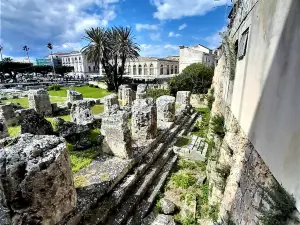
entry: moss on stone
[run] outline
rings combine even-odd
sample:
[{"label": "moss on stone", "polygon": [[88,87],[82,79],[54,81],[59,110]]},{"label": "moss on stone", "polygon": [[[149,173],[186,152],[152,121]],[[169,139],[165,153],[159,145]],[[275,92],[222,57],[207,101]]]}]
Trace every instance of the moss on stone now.
[{"label": "moss on stone", "polygon": [[74,176],[74,182],[75,188],[81,188],[85,186],[88,182],[88,180],[86,176],[80,175],[78,176]]},{"label": "moss on stone", "polygon": [[13,127],[8,127],[8,132],[11,137],[15,137],[20,135],[21,133],[21,126],[11,126]]},{"label": "moss on stone", "polygon": [[104,174],[100,174],[99,177],[102,181],[109,181],[109,174],[107,173],[102,173]]},{"label": "moss on stone", "polygon": [[186,136],[181,136],[183,137],[179,137],[175,144],[175,146],[179,147],[183,147],[187,145],[191,142],[191,138]]}]

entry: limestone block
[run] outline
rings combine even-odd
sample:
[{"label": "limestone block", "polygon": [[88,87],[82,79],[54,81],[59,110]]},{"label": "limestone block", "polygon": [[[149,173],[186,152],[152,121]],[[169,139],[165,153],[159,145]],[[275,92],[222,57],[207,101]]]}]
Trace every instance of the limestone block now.
[{"label": "limestone block", "polygon": [[9,135],[6,124],[4,121],[4,119],[0,119],[0,139],[8,137]]},{"label": "limestone block", "polygon": [[153,99],[151,98],[147,98],[149,99],[138,99],[134,101],[134,104],[132,108],[132,138],[138,140],[138,139],[143,140],[152,139],[156,137],[157,129],[157,118],[156,105]]},{"label": "limestone block", "polygon": [[176,104],[187,106],[191,106],[190,105],[191,92],[189,91],[178,91],[176,95]]},{"label": "limestone block", "polygon": [[[112,153],[116,156],[121,158],[126,159],[132,158],[132,147],[130,131],[128,121],[128,113],[124,111],[118,111],[114,113],[107,116],[102,119],[102,122],[101,133],[105,135],[105,145],[107,145],[110,149]],[[108,152],[110,151],[105,151]]]},{"label": "limestone block", "polygon": [[133,92],[131,88],[125,88],[124,90],[123,88],[122,99],[122,105],[125,106],[131,106],[133,101]]},{"label": "limestone block", "polygon": [[7,126],[13,126],[18,124],[18,119],[16,117],[14,109],[12,105],[11,104],[8,104],[4,105],[0,105],[0,119],[3,119]]},{"label": "limestone block", "polygon": [[47,91],[43,89],[40,89],[36,90],[31,90],[28,95],[28,99],[29,107],[34,109],[36,112],[44,116],[51,116],[52,114],[52,109],[50,99]]},{"label": "limestone block", "polygon": [[0,150],[0,184],[1,194],[0,209],[4,209],[3,211],[10,212],[4,215],[4,221],[10,221],[10,224],[39,224],[43,225],[56,224],[66,215],[74,209],[76,204],[76,191],[74,187],[73,178],[69,156],[64,139],[54,136],[48,136],[27,134],[23,134],[12,141],[4,149]]},{"label": "limestone block", "polygon": [[157,119],[158,121],[169,122],[173,122],[175,119],[175,97],[169,96],[162,96],[158,98],[157,98],[156,102],[157,108]]},{"label": "limestone block", "polygon": [[176,224],[172,216],[168,215],[159,214],[151,225],[176,225]]},{"label": "limestone block", "polygon": [[67,100],[65,101],[73,103],[74,101],[83,100],[83,96],[80,92],[69,90],[67,90]]},{"label": "limestone block", "polygon": [[89,102],[84,100],[79,100],[81,101],[76,101],[72,104],[70,113],[71,117],[71,121],[77,124],[81,124],[85,125],[89,123],[92,123],[94,119],[94,117],[90,108],[90,104]]},{"label": "limestone block", "polygon": [[123,98],[123,93],[125,88],[129,88],[129,86],[127,85],[120,85],[118,89],[118,96],[121,101]]},{"label": "limestone block", "polygon": [[143,99],[147,97],[146,90],[147,92],[147,85],[145,84],[140,84],[137,86],[136,99]]},{"label": "limestone block", "polygon": [[115,105],[119,105],[118,98],[116,94],[112,94],[110,95],[109,95],[105,97],[104,98],[104,113],[110,113],[111,109],[112,111],[112,106]]},{"label": "limestone block", "polygon": [[170,215],[174,214],[176,208],[175,204],[171,201],[165,198],[162,198],[160,201],[162,210],[164,214],[169,215]]},{"label": "limestone block", "polygon": [[18,118],[20,122],[21,128],[21,134],[27,133],[39,135],[46,135],[53,134],[53,129],[51,123],[42,116],[39,114],[34,110],[29,108],[29,109],[16,110],[16,115]]}]

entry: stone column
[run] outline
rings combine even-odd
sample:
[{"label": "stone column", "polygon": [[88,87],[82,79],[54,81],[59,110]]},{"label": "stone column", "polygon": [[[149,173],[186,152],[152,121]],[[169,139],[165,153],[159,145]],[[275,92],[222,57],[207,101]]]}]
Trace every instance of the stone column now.
[{"label": "stone column", "polygon": [[190,102],[191,92],[189,91],[178,91],[176,95],[176,104],[178,104],[182,106],[186,106],[188,107],[190,106]]},{"label": "stone column", "polygon": [[123,88],[122,98],[123,96],[122,101],[122,105],[125,106],[129,106],[129,108],[132,104],[133,98],[133,92],[131,88],[125,88],[124,90]]},{"label": "stone column", "polygon": [[146,90],[147,92],[147,85],[145,84],[140,84],[137,86],[136,99],[143,99],[147,97]]},{"label": "stone column", "polygon": [[15,138],[10,138],[9,143],[11,144],[5,146],[5,142],[0,142],[0,203],[0,221],[4,221],[8,224],[57,224],[69,213],[76,207],[76,192],[74,185],[73,178],[69,156],[64,139],[54,136],[45,136],[28,134],[24,134]]},{"label": "stone column", "polygon": [[51,116],[52,114],[52,109],[50,99],[47,91],[43,89],[37,89],[39,90],[34,90],[30,91],[28,95],[28,99],[29,107],[34,109],[36,112],[44,116]]},{"label": "stone column", "polygon": [[93,122],[94,118],[94,117],[90,108],[90,104],[89,102],[84,100],[79,100],[81,101],[75,101],[72,105],[70,114],[71,116],[71,122],[73,122],[77,124],[80,124],[85,125]]},{"label": "stone column", "polygon": [[130,87],[127,85],[120,85],[118,89],[118,96],[121,101],[123,99],[123,95],[124,89]]},{"label": "stone column", "polygon": [[132,110],[132,138],[136,140],[143,140],[152,139],[156,137],[157,129],[157,118],[156,105],[153,99],[152,98],[148,98],[146,99],[138,99],[134,101],[134,104]]},{"label": "stone column", "polygon": [[113,105],[117,105],[119,106],[118,98],[116,94],[113,94],[109,95],[105,97],[104,98],[104,113],[110,113],[111,109],[112,111],[112,107]]},{"label": "stone column", "polygon": [[169,96],[160,96],[162,97],[157,98],[156,102],[157,108],[157,117],[158,121],[167,122],[174,122],[175,118],[175,97]]},{"label": "stone column", "polygon": [[126,159],[132,158],[132,145],[130,131],[128,121],[129,117],[127,112],[123,111],[116,111],[107,116],[102,119],[101,133],[105,135],[105,137],[104,148],[109,147],[109,151],[104,149],[104,152],[111,152],[116,156],[121,158]]},{"label": "stone column", "polygon": [[9,104],[5,104],[7,105],[0,105],[0,119],[2,119],[6,124],[6,126],[13,126],[18,124],[18,120],[15,114],[15,112],[13,106]]},{"label": "stone column", "polygon": [[82,100],[83,100],[83,95],[79,92],[74,91],[70,90],[67,90],[67,100],[65,101],[72,103],[75,101]]},{"label": "stone column", "polygon": [[5,122],[4,119],[0,119],[0,139],[5,138],[9,136],[8,130]]}]

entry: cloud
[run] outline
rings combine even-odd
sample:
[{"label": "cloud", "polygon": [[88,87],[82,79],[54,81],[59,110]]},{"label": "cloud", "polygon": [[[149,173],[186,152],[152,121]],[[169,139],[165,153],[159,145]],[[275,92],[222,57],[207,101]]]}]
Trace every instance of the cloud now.
[{"label": "cloud", "polygon": [[187,24],[183,23],[185,24],[180,25],[178,29],[178,30],[182,30],[187,27]]},{"label": "cloud", "polygon": [[170,55],[179,55],[179,47],[174,45],[169,44],[161,45],[142,44],[140,45],[141,51],[140,55],[143,56],[163,57],[166,57]]},{"label": "cloud", "polygon": [[168,36],[171,37],[178,37],[182,35],[179,34],[175,34],[174,32],[170,32]]},{"label": "cloud", "polygon": [[150,39],[154,41],[159,41],[160,39],[160,33],[151,33],[150,35]]},{"label": "cloud", "polygon": [[229,4],[231,4],[231,0],[187,0],[189,1],[183,0],[151,0],[151,3],[155,6],[157,11],[155,12],[153,16],[158,19],[160,20],[175,19],[179,19],[184,17],[200,15],[204,15],[210,11],[217,7],[222,6]]},{"label": "cloud", "polygon": [[147,30],[156,30],[158,29],[158,25],[143,24],[138,24],[140,23],[136,24],[136,30],[139,31],[144,30],[142,29]]},{"label": "cloud", "polygon": [[220,46],[220,45],[222,41],[222,37],[221,39],[220,33],[225,32],[227,29],[227,27],[225,26],[223,27],[215,33],[211,35],[204,38],[204,40],[208,43],[207,46],[207,47],[211,49],[215,49]]},{"label": "cloud", "polygon": [[[2,0],[0,4],[1,10],[1,30],[6,31],[1,33],[2,43],[6,53],[12,55],[23,55],[22,46],[26,44],[29,46],[32,55],[44,55],[47,51],[46,45],[49,41],[54,45],[60,46],[65,43],[72,43],[79,42],[84,34],[84,30],[94,26],[107,26],[110,21],[116,18],[115,9],[115,4],[120,0],[56,0],[46,1],[36,0]],[[11,50],[8,46],[12,46]]]}]

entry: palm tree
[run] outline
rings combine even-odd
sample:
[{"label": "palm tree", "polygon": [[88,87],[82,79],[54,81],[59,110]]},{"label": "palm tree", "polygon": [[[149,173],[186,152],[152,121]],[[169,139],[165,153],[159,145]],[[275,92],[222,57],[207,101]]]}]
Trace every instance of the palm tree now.
[{"label": "palm tree", "polygon": [[[125,64],[127,59],[133,59],[138,57],[140,50],[138,44],[134,42],[134,38],[132,34],[132,30],[129,28],[120,27],[116,27],[105,30],[102,28],[96,27],[98,28],[90,28],[89,30],[85,30],[86,34],[85,39],[90,43],[82,49],[88,60],[102,65],[105,70],[107,79],[108,86],[112,86],[117,91],[120,84],[121,84],[125,69]],[[118,63],[119,59],[121,61],[121,65],[119,67]]]},{"label": "palm tree", "polygon": [[49,48],[50,54],[50,58],[52,62],[53,74],[55,77],[55,70],[53,57],[52,52],[53,47],[51,43],[48,43],[47,46],[48,50]]},{"label": "palm tree", "polygon": [[27,56],[29,63],[30,61],[28,52],[29,50],[29,48],[26,44],[23,48],[24,51],[26,51]]},{"label": "palm tree", "polygon": [[13,61],[12,58],[8,57],[5,57],[5,59],[4,57],[2,61],[5,62],[12,62]]},{"label": "palm tree", "polygon": [[0,45],[0,49],[1,61],[3,60],[2,57],[2,53],[3,47],[4,46]]}]

